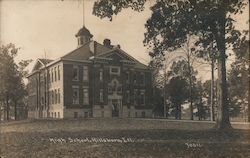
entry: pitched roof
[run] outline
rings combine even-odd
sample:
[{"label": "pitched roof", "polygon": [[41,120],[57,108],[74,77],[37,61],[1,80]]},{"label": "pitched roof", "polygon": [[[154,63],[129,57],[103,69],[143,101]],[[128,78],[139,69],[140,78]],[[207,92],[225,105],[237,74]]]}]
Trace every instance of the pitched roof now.
[{"label": "pitched roof", "polygon": [[105,46],[95,41],[91,41],[86,43],[80,47],[76,49],[61,57],[61,59],[80,60],[89,60],[91,56],[92,58],[93,56],[98,57],[104,57],[110,58],[113,53],[116,53],[121,56],[125,60],[134,62],[136,67],[139,68],[145,69],[148,68],[147,66],[143,64],[133,57],[121,49],[117,47],[113,47],[113,48]]},{"label": "pitched roof", "polygon": [[54,60],[49,59],[45,59],[39,58],[38,60],[43,64],[45,65],[53,61]]},{"label": "pitched roof", "polygon": [[87,60],[92,56],[100,54],[103,52],[106,52],[111,50],[111,49],[100,44],[95,41],[91,41],[86,43],[85,44],[78,48],[61,57],[62,59],[85,60]]},{"label": "pitched roof", "polygon": [[79,32],[75,35],[76,37],[81,36],[88,36],[92,38],[93,36],[88,29],[84,26],[78,31]]}]

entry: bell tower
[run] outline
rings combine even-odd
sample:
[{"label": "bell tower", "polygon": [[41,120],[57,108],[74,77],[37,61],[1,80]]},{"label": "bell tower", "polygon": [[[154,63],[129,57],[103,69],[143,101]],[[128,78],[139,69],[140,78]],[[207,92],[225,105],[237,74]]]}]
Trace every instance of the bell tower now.
[{"label": "bell tower", "polygon": [[78,43],[78,47],[82,46],[83,45],[91,40],[93,36],[88,29],[84,26],[78,31],[78,32],[75,36],[77,39]]},{"label": "bell tower", "polygon": [[84,0],[82,0],[83,6],[82,4],[83,11],[82,18],[83,22],[83,26],[78,32],[75,36],[77,39],[78,43],[78,47],[79,47],[90,41],[93,36],[90,32],[85,26],[85,20],[84,5]]}]

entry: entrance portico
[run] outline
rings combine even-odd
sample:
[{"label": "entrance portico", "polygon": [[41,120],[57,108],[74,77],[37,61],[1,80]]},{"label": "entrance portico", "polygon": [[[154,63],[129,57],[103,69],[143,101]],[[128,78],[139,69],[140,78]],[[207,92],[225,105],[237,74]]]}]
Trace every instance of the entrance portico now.
[{"label": "entrance portico", "polygon": [[112,110],[112,117],[122,117],[122,97],[121,93],[122,89],[121,89],[122,87],[118,80],[115,77],[111,82],[110,84],[109,82],[109,87],[110,91],[109,89],[108,102],[108,106],[110,106]]}]

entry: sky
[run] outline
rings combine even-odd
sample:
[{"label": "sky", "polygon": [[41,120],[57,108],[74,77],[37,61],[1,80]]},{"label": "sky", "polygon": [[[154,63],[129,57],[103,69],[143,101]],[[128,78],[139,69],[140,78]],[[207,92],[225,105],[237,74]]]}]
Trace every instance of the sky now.
[{"label": "sky", "polygon": [[[47,58],[56,59],[77,48],[77,42],[75,35],[82,26],[83,24],[83,9],[81,1],[77,0],[66,0],[62,1],[58,0],[0,0],[0,40],[1,44],[14,43],[16,46],[21,48],[18,56],[16,60],[29,59],[45,58],[45,53]],[[149,61],[148,50],[143,44],[144,35],[145,31],[144,24],[151,14],[149,7],[154,4],[151,2],[147,2],[144,11],[139,13],[135,12],[130,9],[123,10],[120,14],[114,16],[112,22],[107,19],[101,19],[91,14],[94,0],[85,0],[84,5],[84,21],[85,25],[93,35],[93,40],[102,43],[105,38],[111,39],[111,43],[115,45],[119,44],[123,50],[145,64]],[[249,26],[244,23],[249,17],[249,9],[242,15],[236,18],[238,19],[237,27],[244,29]],[[204,75],[209,71],[209,67],[200,68],[202,72],[201,72],[199,77],[205,79]],[[30,66],[30,70],[34,63],[34,62]]]}]

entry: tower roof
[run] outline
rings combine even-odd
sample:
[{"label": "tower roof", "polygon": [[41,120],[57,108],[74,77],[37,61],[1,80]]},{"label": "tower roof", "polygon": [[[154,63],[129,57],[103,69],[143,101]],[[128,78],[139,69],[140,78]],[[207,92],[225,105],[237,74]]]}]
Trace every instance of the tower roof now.
[{"label": "tower roof", "polygon": [[89,36],[91,39],[93,36],[88,29],[84,26],[78,31],[79,32],[75,35],[76,37],[81,36]]}]

